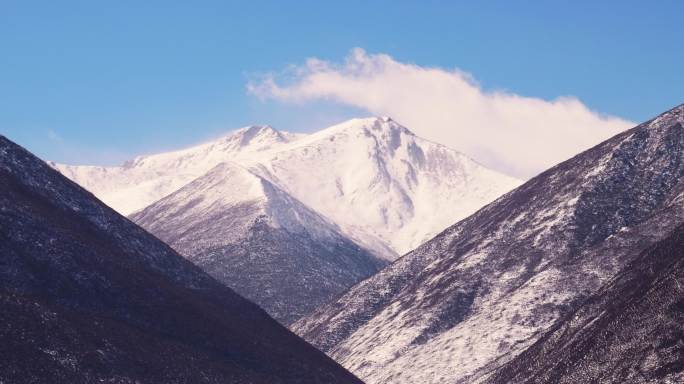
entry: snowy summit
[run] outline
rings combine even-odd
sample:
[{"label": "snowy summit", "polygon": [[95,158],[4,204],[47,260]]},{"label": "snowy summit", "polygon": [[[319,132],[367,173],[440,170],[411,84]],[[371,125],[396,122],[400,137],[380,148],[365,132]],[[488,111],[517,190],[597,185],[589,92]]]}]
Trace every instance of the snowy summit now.
[{"label": "snowy summit", "polygon": [[376,255],[390,260],[413,249],[454,222],[467,216],[505,192],[518,185],[520,181],[488,169],[457,151],[421,138],[387,116],[351,120],[308,135],[281,132],[269,126],[250,126],[235,131],[214,141],[182,150],[135,158],[119,167],[76,166],[53,164],[55,168],[93,193],[120,213],[129,215],[178,190],[224,161],[235,163],[266,180],[336,224],[341,232]]}]

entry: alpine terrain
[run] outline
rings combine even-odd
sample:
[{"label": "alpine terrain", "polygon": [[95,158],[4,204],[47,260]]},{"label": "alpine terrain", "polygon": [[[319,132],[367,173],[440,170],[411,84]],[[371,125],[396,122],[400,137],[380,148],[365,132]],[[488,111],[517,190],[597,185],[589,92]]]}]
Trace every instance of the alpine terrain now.
[{"label": "alpine terrain", "polygon": [[[566,383],[570,384],[597,383],[684,383],[684,226],[679,226],[671,236],[648,249],[576,310],[554,326],[534,345],[498,370],[490,382],[495,383]],[[681,194],[677,204],[684,204]]]},{"label": "alpine terrain", "polygon": [[231,383],[361,383],[356,378],[323,354],[284,328],[261,309],[212,278],[156,238],[112,210],[89,193],[22,148],[0,135],[0,341],[0,382],[5,383]]},{"label": "alpine terrain", "polygon": [[130,217],[212,275],[263,307],[273,316],[287,325],[339,295],[352,285],[376,272],[397,256],[412,249],[456,220],[464,217],[516,185],[518,181],[485,168],[456,151],[420,138],[389,118],[354,119],[307,136],[276,131],[269,126],[255,126],[241,129],[216,141],[180,151],[137,158],[121,167],[53,166],[123,212],[132,213]]},{"label": "alpine terrain", "polygon": [[339,233],[333,224],[295,199],[267,180],[234,163],[225,162],[168,196],[131,216],[133,220],[157,236],[210,274],[261,306],[282,323],[289,324],[321,305],[330,301],[356,282],[370,276],[386,265],[386,261],[375,257]]},{"label": "alpine terrain", "polygon": [[285,132],[279,132],[268,126],[250,126],[236,130],[231,134],[214,141],[183,150],[135,158],[118,167],[86,166],[78,166],[50,163],[54,168],[93,193],[108,205],[125,216],[143,208],[180,188],[189,182],[205,173],[218,164],[224,161],[256,157],[261,153],[284,144],[297,138],[297,135]]},{"label": "alpine terrain", "polygon": [[420,138],[390,118],[354,119],[309,135],[280,132],[269,126],[252,126],[240,129],[209,143],[178,151],[138,157],[119,167],[75,166],[51,163],[55,168],[93,193],[122,214],[129,215],[176,191],[223,162],[232,162],[245,167],[335,223],[345,235],[381,257],[392,259],[413,249],[454,222],[467,216],[505,192],[520,184],[518,180],[487,169],[457,151]]},{"label": "alpine terrain", "polygon": [[[559,321],[565,319],[582,304],[596,308],[588,298],[597,302],[632,291],[615,288],[627,279],[639,279],[640,257],[657,264],[663,248],[652,245],[668,237],[684,220],[684,106],[679,106],[572,158],[548,170],[452,226],[369,279],[357,284],[335,302],[326,305],[292,325],[292,329],[368,383],[466,383],[482,381],[535,343]],[[615,312],[592,318],[596,309],[579,309],[577,323],[571,320],[559,329],[583,335],[576,327],[597,320],[586,332],[615,330]],[[639,311],[673,311],[659,319],[660,328],[677,318],[678,300],[630,304],[624,318],[639,321]],[[675,347],[662,355],[647,354],[651,372],[662,362],[662,374],[672,374],[671,353],[681,350],[681,340],[667,347],[677,336],[669,334],[653,340],[660,343],[651,349]],[[565,346],[566,333],[554,333],[540,348],[540,374],[547,374],[555,362],[544,347],[548,345]],[[624,350],[602,345],[612,356],[594,356],[603,363],[626,366],[637,353],[623,355],[627,361],[616,361]],[[601,333],[601,337],[620,339],[626,349],[634,346],[623,338],[639,337],[639,325],[633,325],[634,335]],[[586,339],[568,340],[570,357],[578,360]],[[651,278],[655,288],[661,282],[679,290],[666,273]],[[509,370],[518,373],[525,364],[539,360],[521,360]],[[554,372],[564,372],[566,367],[556,367]],[[536,359],[532,348],[527,356]],[[642,277],[651,276],[647,268]],[[650,289],[645,285],[631,289]]]}]

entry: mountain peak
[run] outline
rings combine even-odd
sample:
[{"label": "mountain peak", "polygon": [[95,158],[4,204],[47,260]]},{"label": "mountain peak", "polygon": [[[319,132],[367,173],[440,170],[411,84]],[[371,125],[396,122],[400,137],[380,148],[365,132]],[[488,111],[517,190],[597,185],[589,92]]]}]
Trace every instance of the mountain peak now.
[{"label": "mountain peak", "polygon": [[389,116],[373,116],[369,117],[353,119],[350,121],[360,121],[366,123],[382,125],[386,125],[393,128],[402,127],[402,126]]},{"label": "mountain peak", "polygon": [[131,214],[176,191],[222,162],[236,162],[278,186],[298,200],[338,224],[342,233],[382,257],[392,259],[418,245],[457,220],[466,216],[520,182],[480,166],[457,151],[420,138],[391,118],[384,116],[353,119],[308,135],[284,132],[265,125],[246,126],[216,140],[187,149],[142,157],[121,168],[95,170],[83,167],[59,168],[66,174],[89,188],[104,201],[126,214]]},{"label": "mountain peak", "polygon": [[517,355],[558,321],[571,314],[570,310],[612,278],[646,247],[663,238],[680,224],[684,209],[681,199],[684,189],[684,131],[682,124],[684,108],[678,106],[653,120],[622,133],[544,172],[463,220],[456,223],[374,276],[355,286],[339,299],[295,324],[292,329],[369,383],[456,382],[478,382],[502,362]]},{"label": "mountain peak", "polygon": [[376,123],[379,124],[386,123],[390,123],[394,126],[400,126],[395,120],[388,116],[373,116],[369,117],[352,119],[352,121],[359,121],[368,122],[372,124]]},{"label": "mountain peak", "polygon": [[386,116],[376,117],[354,118],[333,126],[322,131],[330,134],[345,133],[349,134],[353,132],[358,133],[362,133],[366,135],[378,136],[380,134],[390,137],[394,137],[398,135],[402,135],[416,136],[414,133],[404,126],[398,123],[390,117]]},{"label": "mountain peak", "polygon": [[249,125],[238,129],[233,132],[240,132],[246,134],[254,135],[265,134],[279,134],[280,132],[272,126],[268,125]]},{"label": "mountain peak", "polygon": [[243,147],[254,144],[257,145],[261,145],[275,143],[284,143],[290,141],[283,133],[268,125],[252,125],[237,130],[224,137],[225,140],[234,142],[237,141],[241,147]]},{"label": "mountain peak", "polygon": [[[334,225],[326,219],[308,208],[273,183],[244,166],[231,161],[227,161],[218,164],[206,173],[178,190],[149,206],[144,210],[131,216],[142,221],[147,213],[161,207],[161,211],[169,213],[169,206],[174,204],[182,207],[181,212],[174,215],[178,222],[173,225],[188,225],[193,222],[202,219],[204,214],[213,210],[222,210],[227,211],[241,205],[250,206],[241,211],[238,219],[231,222],[232,227],[223,224],[220,229],[226,231],[226,235],[219,237],[222,244],[233,241],[235,237],[244,236],[243,231],[249,230],[248,225],[255,221],[255,217],[263,216],[272,227],[285,229],[293,234],[307,232],[318,239],[340,238]],[[146,225],[148,229],[160,224],[156,220]],[[188,208],[183,202],[193,201],[192,208]],[[180,249],[181,253],[192,255],[191,251]],[[190,246],[195,247],[199,245],[190,241]],[[238,221],[244,221],[243,225],[238,225]]]}]

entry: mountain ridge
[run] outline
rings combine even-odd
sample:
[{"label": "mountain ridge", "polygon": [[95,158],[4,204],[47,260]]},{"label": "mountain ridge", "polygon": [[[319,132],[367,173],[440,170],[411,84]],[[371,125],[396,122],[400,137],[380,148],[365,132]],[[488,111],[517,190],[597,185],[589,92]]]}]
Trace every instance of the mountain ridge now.
[{"label": "mountain ridge", "polygon": [[335,382],[344,383],[360,381],[284,328],[258,307],[215,280],[153,236],[95,198],[92,194],[65,177],[21,147],[0,135],[0,307],[0,381],[16,383],[50,382],[55,383],[89,383],[96,382],[139,383],[227,382],[246,383]]},{"label": "mountain ridge", "polygon": [[[308,135],[284,133],[267,126],[247,127],[224,136],[217,140],[183,150],[135,158],[124,167],[84,167],[53,164],[55,168],[93,192],[122,213],[130,214],[177,190],[222,162],[231,161],[240,164],[273,183],[309,207],[336,223],[344,234],[362,246],[387,259],[393,259],[416,246],[457,219],[463,217],[520,182],[487,169],[459,152],[420,138],[390,118],[365,118],[351,120]],[[256,130],[258,141],[252,138]],[[246,146],[238,147],[244,141]]]},{"label": "mountain ridge", "polygon": [[[344,233],[361,245],[390,260],[412,249],[456,219],[464,217],[519,182],[485,168],[459,152],[420,138],[390,118],[366,118],[350,120],[309,135],[287,146],[256,166],[264,176],[283,186],[285,190],[338,224]],[[394,254],[382,253],[385,248],[390,248]]]},{"label": "mountain ridge", "polygon": [[183,149],[149,155],[138,156],[118,166],[111,167],[101,166],[84,166],[70,165],[48,162],[55,169],[97,195],[106,203],[122,214],[128,215],[171,193],[209,170],[223,161],[252,156],[256,153],[267,151],[277,146],[297,139],[300,135],[276,130],[269,126],[247,126],[223,135],[217,139]]},{"label": "mountain ridge", "polygon": [[618,272],[646,246],[660,240],[682,221],[682,206],[668,203],[677,199],[684,173],[682,162],[684,147],[684,106],[679,106],[649,121],[616,136],[544,172],[449,228],[372,277],[357,284],[338,300],[323,307],[292,325],[292,329],[369,383],[392,382],[473,382],[534,343],[538,335]]},{"label": "mountain ridge", "polygon": [[238,164],[225,162],[218,165],[208,172],[177,191],[131,216],[132,220],[141,225],[216,278],[258,304],[278,320],[287,325],[335,297],[352,284],[379,271],[387,262],[373,256],[343,236],[335,225],[271,183]]}]

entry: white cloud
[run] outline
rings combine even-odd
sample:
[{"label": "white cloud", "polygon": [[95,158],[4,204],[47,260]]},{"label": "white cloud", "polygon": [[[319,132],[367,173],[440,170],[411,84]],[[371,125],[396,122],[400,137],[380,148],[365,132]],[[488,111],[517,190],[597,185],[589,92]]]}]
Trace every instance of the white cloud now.
[{"label": "white cloud", "polygon": [[289,68],[284,75],[269,75],[248,84],[248,91],[260,97],[298,103],[321,99],[337,102],[364,109],[373,114],[391,116],[421,136],[462,151],[490,167],[521,177],[529,177],[634,125],[633,123],[619,118],[600,114],[589,109],[574,97],[562,97],[549,101],[537,98],[526,97],[503,91],[484,91],[470,75],[461,71],[422,67],[399,62],[384,54],[369,54],[358,48],[353,50],[343,63],[337,64],[310,58],[304,65]]}]

